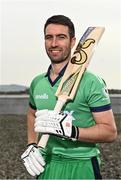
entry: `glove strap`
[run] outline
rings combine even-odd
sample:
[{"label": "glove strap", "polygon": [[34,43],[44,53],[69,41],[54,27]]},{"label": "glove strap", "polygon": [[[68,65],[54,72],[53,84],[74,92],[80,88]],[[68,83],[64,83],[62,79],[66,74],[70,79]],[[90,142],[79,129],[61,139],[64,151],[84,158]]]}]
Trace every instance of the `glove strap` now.
[{"label": "glove strap", "polygon": [[31,144],[27,144],[27,148],[28,147],[31,145],[32,145],[37,148],[38,147],[36,143],[29,143]]},{"label": "glove strap", "polygon": [[78,140],[79,134],[79,128],[75,126],[72,126],[72,132],[71,136],[72,140],[73,138],[77,140]]}]

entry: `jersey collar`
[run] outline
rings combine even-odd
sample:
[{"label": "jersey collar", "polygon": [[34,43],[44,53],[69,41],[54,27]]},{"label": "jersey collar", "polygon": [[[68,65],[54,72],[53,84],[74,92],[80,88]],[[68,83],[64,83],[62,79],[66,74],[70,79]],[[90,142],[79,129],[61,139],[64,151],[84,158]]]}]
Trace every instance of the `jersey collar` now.
[{"label": "jersey collar", "polygon": [[48,79],[51,85],[54,86],[59,79],[63,76],[66,69],[68,62],[59,73],[58,77],[53,81],[50,79],[50,71],[52,67],[51,64],[49,67],[46,74],[45,73],[45,77],[48,77]]}]

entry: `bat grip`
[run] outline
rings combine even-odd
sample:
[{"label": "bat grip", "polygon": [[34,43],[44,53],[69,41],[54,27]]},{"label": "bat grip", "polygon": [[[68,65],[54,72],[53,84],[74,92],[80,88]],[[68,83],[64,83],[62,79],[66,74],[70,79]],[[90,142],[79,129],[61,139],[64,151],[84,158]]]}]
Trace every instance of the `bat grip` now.
[{"label": "bat grip", "polygon": [[[41,138],[38,143],[38,146],[42,148],[45,148],[47,144],[49,137],[49,135],[47,134],[43,134],[41,137]],[[66,102],[66,100],[60,97],[59,97],[55,106],[54,111],[60,112],[62,108]]]}]

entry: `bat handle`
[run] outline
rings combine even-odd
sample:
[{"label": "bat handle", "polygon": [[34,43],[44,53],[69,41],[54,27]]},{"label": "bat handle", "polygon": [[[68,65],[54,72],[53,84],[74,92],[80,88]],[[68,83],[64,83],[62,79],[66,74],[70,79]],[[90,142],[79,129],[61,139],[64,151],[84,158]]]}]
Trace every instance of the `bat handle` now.
[{"label": "bat handle", "polygon": [[[41,138],[38,143],[38,146],[42,148],[45,148],[47,144],[49,137],[49,135],[47,134],[43,134],[41,137]],[[62,108],[66,102],[66,100],[60,97],[59,97],[54,109],[55,111],[60,112]]]},{"label": "bat handle", "polygon": [[49,139],[49,134],[43,134],[41,137],[41,138],[38,143],[38,147],[42,147],[41,148],[45,149],[47,143]]},{"label": "bat handle", "polygon": [[62,108],[66,102],[66,99],[59,97],[55,106],[54,111],[60,112]]}]

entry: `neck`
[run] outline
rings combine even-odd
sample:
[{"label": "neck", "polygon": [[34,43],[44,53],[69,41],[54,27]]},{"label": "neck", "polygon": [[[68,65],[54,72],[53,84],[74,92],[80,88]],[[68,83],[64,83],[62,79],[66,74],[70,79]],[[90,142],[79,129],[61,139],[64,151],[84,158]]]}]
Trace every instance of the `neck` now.
[{"label": "neck", "polygon": [[68,62],[69,61],[65,61],[59,64],[53,64],[52,62],[51,67],[52,65],[51,74],[53,75],[58,76],[59,73]]},{"label": "neck", "polygon": [[58,76],[60,72],[68,62],[69,61],[65,61],[65,62],[58,64],[51,64],[52,67],[50,73],[50,77],[53,82]]}]

